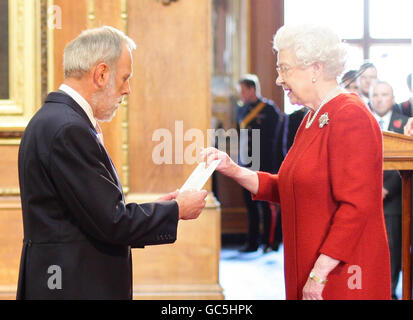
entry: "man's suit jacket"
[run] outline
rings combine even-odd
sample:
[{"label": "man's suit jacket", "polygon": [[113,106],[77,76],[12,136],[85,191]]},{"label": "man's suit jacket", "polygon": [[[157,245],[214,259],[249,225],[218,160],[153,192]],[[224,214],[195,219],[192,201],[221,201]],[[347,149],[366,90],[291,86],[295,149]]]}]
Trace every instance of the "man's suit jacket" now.
[{"label": "man's suit jacket", "polygon": [[399,108],[401,113],[406,116],[408,117],[412,117],[413,115],[413,111],[412,100],[410,99],[400,104]]},{"label": "man's suit jacket", "polygon": [[21,141],[18,164],[24,228],[24,236],[17,295],[17,299],[132,299],[132,276],[131,247],[170,243],[175,242],[178,219],[178,206],[176,201],[169,201],[141,204],[131,203],[126,205],[121,185],[111,160],[86,114],[80,106],[69,96],[63,93],[53,92],[48,95],[45,103],[28,124]]},{"label": "man's suit jacket", "polygon": [[[384,214],[387,215],[401,215],[402,206],[401,191],[401,178],[398,171],[392,170],[386,170],[383,174],[384,179],[383,184],[384,188],[389,192],[383,202]],[[408,118],[402,114],[398,113],[393,110],[393,112],[389,124],[388,131],[390,131],[398,133],[403,134],[403,128],[407,122]]]}]

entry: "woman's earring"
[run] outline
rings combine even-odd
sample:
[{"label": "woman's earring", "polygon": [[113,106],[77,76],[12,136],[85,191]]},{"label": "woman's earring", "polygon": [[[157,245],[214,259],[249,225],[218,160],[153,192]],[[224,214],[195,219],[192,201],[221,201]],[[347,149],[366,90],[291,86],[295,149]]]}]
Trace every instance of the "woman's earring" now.
[{"label": "woman's earring", "polygon": [[318,80],[314,77],[312,79],[313,84],[314,83]]}]

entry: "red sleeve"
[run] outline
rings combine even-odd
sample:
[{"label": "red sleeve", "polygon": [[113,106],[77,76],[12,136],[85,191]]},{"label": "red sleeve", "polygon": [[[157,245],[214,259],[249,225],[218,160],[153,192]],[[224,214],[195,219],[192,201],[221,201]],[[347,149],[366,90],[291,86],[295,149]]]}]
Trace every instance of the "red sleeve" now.
[{"label": "red sleeve", "polygon": [[331,180],[331,189],[334,200],[338,203],[338,207],[332,218],[332,223],[326,238],[319,252],[347,263],[358,243],[369,219],[380,213],[382,185],[382,136],[376,121],[356,105],[348,105],[338,110],[331,122],[328,144],[328,154],[329,176]]},{"label": "red sleeve", "polygon": [[278,184],[279,179],[277,174],[272,174],[265,172],[261,172],[257,172],[259,181],[259,187],[258,191],[256,195],[252,194],[252,200],[259,200],[280,203],[279,197],[279,193]]}]

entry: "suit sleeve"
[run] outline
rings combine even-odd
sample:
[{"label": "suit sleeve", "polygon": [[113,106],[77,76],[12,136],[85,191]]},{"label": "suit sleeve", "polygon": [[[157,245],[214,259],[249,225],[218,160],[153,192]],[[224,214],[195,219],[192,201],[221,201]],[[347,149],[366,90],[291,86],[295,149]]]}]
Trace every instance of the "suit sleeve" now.
[{"label": "suit sleeve", "polygon": [[178,219],[178,206],[176,201],[170,201],[141,204],[132,203],[126,204],[124,200],[123,193],[109,171],[104,164],[103,152],[92,133],[84,127],[71,125],[61,128],[54,138],[51,148],[50,159],[51,176],[56,189],[66,207],[68,212],[84,232],[101,241],[113,244],[131,245],[133,247],[141,247],[148,245],[170,243],[175,242]]},{"label": "suit sleeve", "polygon": [[328,163],[332,194],[338,206],[333,215],[330,229],[319,252],[347,263],[359,241],[368,221],[372,219],[377,219],[376,215],[382,214],[381,208],[382,202],[382,183],[383,179],[382,170],[382,139],[379,126],[355,105],[348,105],[339,110],[331,121],[328,145]]}]

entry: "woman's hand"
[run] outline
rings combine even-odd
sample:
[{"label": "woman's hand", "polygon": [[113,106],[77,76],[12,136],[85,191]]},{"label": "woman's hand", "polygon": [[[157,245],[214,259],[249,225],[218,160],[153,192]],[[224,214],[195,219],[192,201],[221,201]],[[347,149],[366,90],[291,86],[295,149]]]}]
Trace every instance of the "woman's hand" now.
[{"label": "woman's hand", "polygon": [[325,284],[322,284],[313,279],[309,277],[303,289],[303,300],[323,300],[322,294],[325,286]]},{"label": "woman's hand", "polygon": [[243,187],[252,193],[257,194],[259,186],[259,182],[257,173],[246,168],[243,168],[237,165],[228,155],[228,154],[217,149],[212,147],[209,147],[205,149],[201,149],[200,155],[202,160],[206,161],[206,165],[208,168],[212,161],[220,159],[221,161],[215,170],[231,178]]},{"label": "woman's hand", "polygon": [[314,265],[312,272],[314,273],[315,277],[311,278],[310,277],[311,272],[303,289],[303,300],[323,300],[322,294],[326,284],[320,283],[320,281],[327,280],[328,275],[340,262],[339,260],[335,259],[324,254],[320,254]]},{"label": "woman's hand", "polygon": [[201,159],[206,162],[206,168],[210,165],[212,161],[220,159],[221,161],[217,167],[216,170],[221,173],[225,175],[230,177],[234,177],[236,171],[238,166],[228,155],[228,154],[217,149],[212,147],[205,148],[207,149],[202,148],[200,153]]}]

